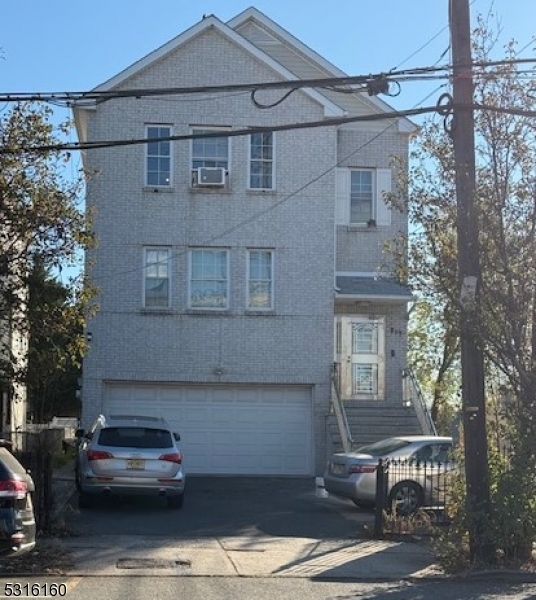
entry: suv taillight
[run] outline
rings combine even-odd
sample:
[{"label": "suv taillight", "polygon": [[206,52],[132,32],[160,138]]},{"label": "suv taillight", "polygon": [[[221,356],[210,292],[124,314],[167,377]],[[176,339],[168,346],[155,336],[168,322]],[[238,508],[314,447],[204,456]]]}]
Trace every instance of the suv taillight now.
[{"label": "suv taillight", "polygon": [[112,454],[106,451],[96,450],[89,450],[87,453],[87,457],[88,461],[101,460],[113,458]]},{"label": "suv taillight", "polygon": [[176,463],[177,464],[181,464],[182,462],[182,457],[181,453],[177,452],[175,453],[170,453],[164,454],[159,457],[159,460]]},{"label": "suv taillight", "polygon": [[28,491],[28,487],[27,483],[19,480],[5,480],[0,482],[0,498],[9,498],[24,499]]}]

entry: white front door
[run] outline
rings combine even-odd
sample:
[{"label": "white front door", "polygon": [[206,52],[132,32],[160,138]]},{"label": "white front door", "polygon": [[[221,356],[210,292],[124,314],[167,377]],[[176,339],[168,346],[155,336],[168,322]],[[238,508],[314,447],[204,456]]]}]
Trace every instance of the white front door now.
[{"label": "white front door", "polygon": [[335,361],[340,364],[341,374],[341,393],[343,399],[383,399],[385,387],[385,326],[384,319],[372,319],[368,317],[356,315],[351,317],[336,317],[336,354]]}]

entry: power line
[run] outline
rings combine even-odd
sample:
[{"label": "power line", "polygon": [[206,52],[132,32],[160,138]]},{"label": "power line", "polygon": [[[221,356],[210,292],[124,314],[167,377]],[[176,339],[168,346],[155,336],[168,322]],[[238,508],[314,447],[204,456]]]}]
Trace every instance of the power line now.
[{"label": "power line", "polygon": [[[246,91],[254,92],[260,90],[282,89],[321,88],[331,89],[335,86],[366,86],[358,91],[371,90],[375,83],[383,81],[408,81],[446,71],[451,72],[451,65],[438,66],[424,67],[365,75],[336,77],[332,78],[319,78],[266,82],[183,87],[159,88],[147,88],[120,90],[99,90],[71,92],[24,92],[0,93],[0,102],[64,102],[69,106],[77,105],[83,106],[85,102],[93,102],[122,98],[142,98],[154,96],[183,95]],[[524,58],[522,59],[509,59],[498,61],[488,61],[474,62],[468,66],[485,68],[491,66],[510,64],[535,63],[536,58]]]},{"label": "power line", "polygon": [[288,131],[293,130],[338,126],[350,123],[380,121],[410,117],[432,112],[437,110],[436,106],[425,107],[401,111],[394,111],[377,114],[355,116],[351,117],[329,118],[317,121],[312,121],[279,125],[255,126],[230,131],[174,135],[155,138],[141,138],[117,140],[105,140],[89,142],[62,143],[37,146],[0,146],[0,154],[18,154],[22,152],[44,152],[75,151],[147,144],[156,141],[183,141],[196,139],[230,137],[240,137],[254,133]]}]

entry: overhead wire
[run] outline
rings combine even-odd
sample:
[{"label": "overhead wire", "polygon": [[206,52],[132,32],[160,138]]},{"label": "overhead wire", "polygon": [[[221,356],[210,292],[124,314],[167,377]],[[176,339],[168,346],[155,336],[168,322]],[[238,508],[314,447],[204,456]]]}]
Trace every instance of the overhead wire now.
[{"label": "overhead wire", "polygon": [[[239,137],[255,133],[284,131],[337,126],[351,123],[381,121],[414,116],[437,111],[436,105],[414,109],[388,112],[350,117],[331,117],[316,121],[309,121],[279,125],[254,126],[241,129],[226,131],[224,137]],[[101,140],[93,142],[78,142],[73,144],[62,142],[56,144],[33,146],[0,146],[0,154],[17,154],[23,152],[48,152],[75,151],[125,146],[141,145],[154,142],[155,138],[145,138],[139,138],[116,140]],[[164,136],[159,137],[157,141],[181,141],[197,139],[214,138],[222,138],[222,132],[211,132],[207,133],[198,133]]]},{"label": "overhead wire", "polygon": [[[448,65],[432,66],[365,75],[336,77],[332,78],[317,78],[268,82],[163,88],[149,88],[114,90],[94,90],[82,92],[22,92],[0,93],[0,102],[76,102],[78,106],[83,106],[85,102],[94,102],[122,98],[135,98],[139,99],[153,96],[186,95],[204,93],[213,93],[295,88],[307,88],[337,86],[365,86],[380,79],[388,79],[398,81],[408,81],[435,75],[439,77],[445,77],[437,73],[452,71],[452,66]],[[497,61],[483,61],[461,66],[485,67],[503,64],[535,63],[536,58],[522,58]]]}]

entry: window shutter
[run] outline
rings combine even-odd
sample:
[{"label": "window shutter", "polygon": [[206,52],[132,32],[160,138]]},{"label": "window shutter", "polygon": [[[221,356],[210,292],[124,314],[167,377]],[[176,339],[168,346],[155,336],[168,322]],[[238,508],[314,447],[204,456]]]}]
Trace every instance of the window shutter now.
[{"label": "window shutter", "polygon": [[376,182],[377,220],[377,225],[382,226],[387,226],[391,225],[391,209],[384,199],[384,193],[390,193],[392,188],[391,180],[392,176],[391,169],[378,169],[377,172]]},{"label": "window shutter", "polygon": [[335,221],[336,225],[348,225],[350,216],[349,213],[350,204],[349,195],[349,182],[348,169],[344,168],[336,168],[335,201]]}]

